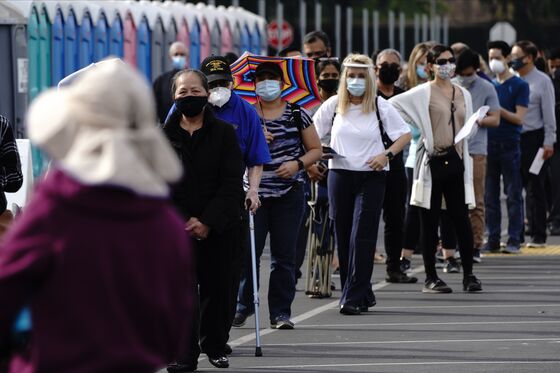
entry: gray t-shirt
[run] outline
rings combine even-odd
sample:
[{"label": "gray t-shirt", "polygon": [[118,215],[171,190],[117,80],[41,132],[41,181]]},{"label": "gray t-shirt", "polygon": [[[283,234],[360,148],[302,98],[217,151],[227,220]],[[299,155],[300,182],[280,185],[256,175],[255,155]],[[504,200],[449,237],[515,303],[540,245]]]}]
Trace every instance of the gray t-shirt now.
[{"label": "gray t-shirt", "polygon": [[[473,114],[482,106],[486,105],[490,107],[489,112],[499,111],[500,107],[499,100],[493,84],[478,76],[477,77],[474,82],[468,87],[464,87],[470,92],[472,99]],[[480,127],[474,137],[469,140],[469,153],[472,155],[487,155],[487,128]],[[459,84],[457,80],[453,79],[455,83]]]}]

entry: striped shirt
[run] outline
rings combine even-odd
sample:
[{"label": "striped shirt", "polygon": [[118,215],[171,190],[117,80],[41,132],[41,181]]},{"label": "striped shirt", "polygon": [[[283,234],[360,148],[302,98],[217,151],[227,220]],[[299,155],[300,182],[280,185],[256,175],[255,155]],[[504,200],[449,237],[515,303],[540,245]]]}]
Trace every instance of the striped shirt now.
[{"label": "striped shirt", "polygon": [[[273,135],[274,139],[269,145],[269,151],[272,159],[270,163],[264,164],[261,182],[259,187],[260,195],[265,198],[272,197],[279,197],[285,194],[293,187],[295,183],[303,183],[304,179],[303,170],[298,171],[291,179],[285,179],[276,175],[275,171],[285,162],[294,160],[304,155],[305,151],[303,147],[302,138],[300,131],[307,128],[313,123],[309,113],[306,109],[293,105],[287,104],[284,112],[279,118],[271,120],[263,120],[267,130]],[[298,115],[295,113],[299,108],[301,123],[296,123]]]},{"label": "striped shirt", "polygon": [[7,206],[7,202],[5,197],[4,192],[10,192],[12,193],[18,191],[23,182],[23,176],[21,170],[21,164],[16,142],[14,137],[13,132],[8,120],[4,117],[0,115],[0,193],[0,213],[4,212]]}]

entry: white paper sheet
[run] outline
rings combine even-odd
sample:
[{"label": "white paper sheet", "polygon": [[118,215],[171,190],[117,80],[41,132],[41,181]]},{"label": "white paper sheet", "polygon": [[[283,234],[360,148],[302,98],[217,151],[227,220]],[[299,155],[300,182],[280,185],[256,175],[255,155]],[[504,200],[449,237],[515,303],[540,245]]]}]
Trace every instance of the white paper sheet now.
[{"label": "white paper sheet", "polygon": [[530,173],[535,175],[539,175],[540,172],[545,160],[543,159],[544,149],[540,147],[530,167],[529,172]]},{"label": "white paper sheet", "polygon": [[468,139],[475,135],[478,128],[476,121],[484,118],[489,110],[489,106],[482,106],[469,118],[461,130],[457,134],[455,138],[455,143],[458,143],[464,139]]}]

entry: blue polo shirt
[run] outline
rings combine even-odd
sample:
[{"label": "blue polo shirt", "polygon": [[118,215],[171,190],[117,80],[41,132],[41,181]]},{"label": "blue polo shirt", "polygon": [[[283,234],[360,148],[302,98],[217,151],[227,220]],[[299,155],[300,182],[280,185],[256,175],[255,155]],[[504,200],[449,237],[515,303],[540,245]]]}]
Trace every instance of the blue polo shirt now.
[{"label": "blue polo shirt", "polygon": [[[500,84],[497,80],[493,80],[498,96],[499,102],[501,107],[511,112],[516,112],[516,106],[528,107],[529,101],[529,85],[521,79],[515,76],[513,76]],[[522,126],[514,124],[508,121],[502,116],[500,120],[500,125],[496,128],[488,128],[488,139],[509,140],[514,140],[519,141],[521,136]]]},{"label": "blue polo shirt", "polygon": [[[232,92],[230,100],[220,108],[212,105],[211,106],[218,118],[233,125],[236,130],[239,145],[243,156],[245,167],[252,167],[258,165],[262,165],[270,162],[271,158],[262,127],[261,120],[256,111],[250,104],[238,96],[236,93]],[[167,117],[168,118],[176,109],[174,103]]]}]

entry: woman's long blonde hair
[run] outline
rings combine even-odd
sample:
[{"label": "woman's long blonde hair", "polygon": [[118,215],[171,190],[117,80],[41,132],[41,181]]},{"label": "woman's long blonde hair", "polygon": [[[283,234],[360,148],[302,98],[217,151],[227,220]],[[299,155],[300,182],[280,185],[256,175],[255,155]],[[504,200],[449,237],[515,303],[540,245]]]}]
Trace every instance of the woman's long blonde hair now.
[{"label": "woman's long blonde hair", "polygon": [[375,97],[377,93],[377,89],[373,61],[368,56],[361,54],[350,54],[343,60],[343,68],[338,89],[338,100],[337,113],[343,114],[348,110],[350,103],[350,94],[347,89],[347,78],[348,68],[344,66],[346,63],[357,64],[363,64],[367,68],[366,85],[366,89],[363,97],[362,106],[362,112],[367,113],[373,112],[376,110],[375,103]]},{"label": "woman's long blonde hair", "polygon": [[428,53],[430,46],[428,43],[420,43],[415,46],[411,52],[408,62],[407,66],[407,78],[405,83],[405,87],[407,90],[416,87],[418,84],[418,78],[416,69],[416,65],[420,59]]}]

